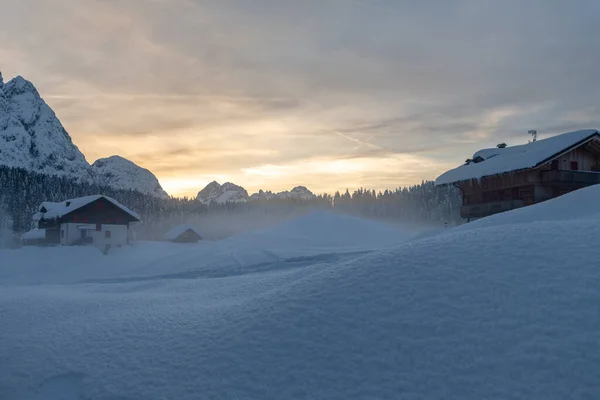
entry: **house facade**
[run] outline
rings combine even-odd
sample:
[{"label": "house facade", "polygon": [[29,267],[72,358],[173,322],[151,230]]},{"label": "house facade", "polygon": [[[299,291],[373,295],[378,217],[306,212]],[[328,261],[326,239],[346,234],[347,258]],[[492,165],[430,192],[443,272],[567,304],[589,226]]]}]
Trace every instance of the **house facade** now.
[{"label": "house facade", "polygon": [[462,194],[461,216],[469,221],[475,219],[544,201],[587,186],[600,183],[600,133],[596,130],[583,130],[564,134],[518,146],[482,150],[477,153],[463,165],[447,172],[436,179],[436,185],[455,185]]},{"label": "house facade", "polygon": [[34,220],[37,224],[37,230],[45,230],[45,242],[66,245],[91,245],[107,251],[112,247],[119,247],[129,243],[129,227],[131,223],[139,221],[139,215],[129,209],[108,196],[96,195],[62,201],[58,203],[45,202],[40,205],[39,212],[34,215]]}]

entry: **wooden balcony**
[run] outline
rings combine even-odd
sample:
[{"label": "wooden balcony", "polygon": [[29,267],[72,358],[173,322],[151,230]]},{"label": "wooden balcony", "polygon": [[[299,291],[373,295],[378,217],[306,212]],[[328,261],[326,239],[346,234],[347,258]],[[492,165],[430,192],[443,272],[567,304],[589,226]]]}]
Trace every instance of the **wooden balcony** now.
[{"label": "wooden balcony", "polygon": [[525,205],[523,200],[506,200],[502,201],[496,201],[484,203],[468,205],[463,205],[461,208],[461,216],[464,218],[478,218],[522,207]]},{"label": "wooden balcony", "polygon": [[562,185],[569,184],[579,186],[586,186],[600,183],[600,172],[575,171],[561,170],[554,170],[550,171],[541,171],[541,180],[543,185],[549,185],[558,184]]}]

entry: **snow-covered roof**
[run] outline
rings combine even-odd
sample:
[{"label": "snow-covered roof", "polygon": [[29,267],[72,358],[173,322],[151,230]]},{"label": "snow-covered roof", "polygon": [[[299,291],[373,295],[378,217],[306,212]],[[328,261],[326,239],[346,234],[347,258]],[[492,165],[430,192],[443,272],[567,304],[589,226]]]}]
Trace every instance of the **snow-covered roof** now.
[{"label": "snow-covered roof", "polygon": [[202,238],[200,231],[196,228],[192,226],[188,225],[180,225],[174,227],[167,232],[164,236],[164,240],[174,240],[176,239],[182,234],[188,230],[190,230],[194,232],[201,238]]},{"label": "snow-covered roof", "polygon": [[46,236],[46,231],[43,229],[39,229],[35,228],[21,235],[21,239],[25,240],[44,239]]},{"label": "snow-covered roof", "polygon": [[465,164],[446,172],[438,177],[435,182],[436,185],[441,185],[508,172],[530,168],[537,167],[563,153],[581,145],[594,138],[600,136],[600,131],[593,129],[589,129],[566,133],[522,145],[500,148],[483,149],[473,155],[473,159],[481,157],[483,161]]},{"label": "snow-covered roof", "polygon": [[[39,212],[35,214],[33,218],[34,220],[60,218],[101,198],[103,198],[110,202],[134,218],[140,221],[140,216],[136,213],[112,198],[104,195],[92,195],[78,198],[70,199],[60,202],[42,202],[39,208]],[[41,211],[45,208],[45,212]]]}]

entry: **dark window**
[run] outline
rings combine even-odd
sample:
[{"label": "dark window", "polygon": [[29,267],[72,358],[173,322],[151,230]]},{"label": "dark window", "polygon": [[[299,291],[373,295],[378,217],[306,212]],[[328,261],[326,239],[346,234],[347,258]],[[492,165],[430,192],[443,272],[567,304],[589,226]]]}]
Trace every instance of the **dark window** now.
[{"label": "dark window", "polygon": [[64,230],[61,230],[61,238],[64,238]]},{"label": "dark window", "polygon": [[96,225],[96,231],[101,231],[101,225],[102,224],[98,223]]},{"label": "dark window", "polygon": [[512,188],[511,193],[512,191],[511,196],[512,194],[512,199],[519,199],[519,192],[518,188]]},{"label": "dark window", "polygon": [[97,202],[96,204],[96,208],[97,210],[101,210],[104,209],[104,204],[101,202]]},{"label": "dark window", "polygon": [[570,164],[570,169],[575,171],[579,170],[578,166],[578,162],[576,161],[571,161]]},{"label": "dark window", "polygon": [[73,218],[74,223],[75,222],[79,222],[79,216],[75,215]]},{"label": "dark window", "polygon": [[553,160],[551,163],[551,170],[558,170],[559,168],[559,161],[557,160]]},{"label": "dark window", "polygon": [[111,231],[105,231],[105,238],[111,238]]}]

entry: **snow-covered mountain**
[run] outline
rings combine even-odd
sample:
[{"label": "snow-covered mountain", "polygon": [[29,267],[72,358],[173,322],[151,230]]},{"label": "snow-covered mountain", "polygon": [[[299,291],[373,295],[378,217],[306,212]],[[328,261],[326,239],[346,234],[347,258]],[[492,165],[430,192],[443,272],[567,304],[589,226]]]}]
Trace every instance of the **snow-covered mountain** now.
[{"label": "snow-covered mountain", "polygon": [[72,140],[51,108],[45,103],[32,83],[19,76],[5,83],[0,72],[0,164],[14,167],[18,167],[47,174],[72,177],[82,181],[92,181],[91,167]]},{"label": "snow-covered mountain", "polygon": [[296,186],[290,191],[284,191],[276,193],[269,191],[265,191],[261,190],[257,193],[252,194],[249,199],[252,200],[260,200],[283,199],[287,199],[308,200],[312,199],[316,197],[311,191],[304,186]]},{"label": "snow-covered mountain", "polygon": [[41,97],[34,85],[19,75],[5,84],[0,71],[0,165],[7,165],[45,174],[63,176],[73,178],[81,182],[92,182],[120,189],[131,189],[164,198],[168,196],[156,178],[149,170],[139,167],[130,161],[118,156],[97,160],[92,167],[74,143],[54,112]]},{"label": "snow-covered mountain", "polygon": [[205,188],[198,192],[196,200],[207,205],[213,202],[220,204],[231,202],[246,202],[249,197],[247,191],[242,187],[229,182],[224,183],[222,185],[215,181],[213,181],[206,186]]},{"label": "snow-covered mountain", "polygon": [[164,191],[155,175],[150,171],[137,165],[129,160],[116,155],[106,158],[102,158],[95,161],[92,165],[92,169],[97,183],[110,186],[119,189],[134,189],[143,193],[163,198],[167,198],[168,194]]},{"label": "snow-covered mountain", "polygon": [[242,187],[229,182],[222,185],[214,180],[198,193],[196,200],[206,204],[213,202],[221,204],[229,202],[241,202],[280,199],[288,199],[309,200],[316,197],[310,190],[303,186],[294,187],[291,191],[284,191],[276,193],[260,190],[249,197],[247,191]]}]

